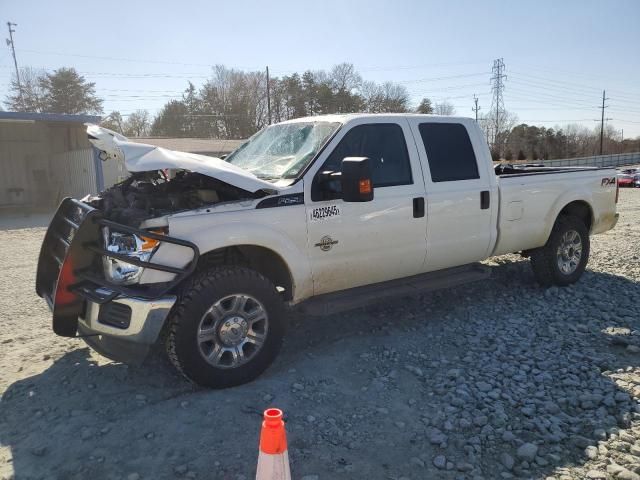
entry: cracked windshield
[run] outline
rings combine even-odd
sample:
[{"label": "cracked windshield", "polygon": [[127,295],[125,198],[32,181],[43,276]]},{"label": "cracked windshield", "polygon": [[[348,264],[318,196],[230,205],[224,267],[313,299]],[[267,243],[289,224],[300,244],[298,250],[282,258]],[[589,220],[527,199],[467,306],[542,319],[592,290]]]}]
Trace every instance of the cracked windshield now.
[{"label": "cracked windshield", "polygon": [[266,128],[255,135],[235,152],[226,158],[228,162],[245,169],[262,179],[271,180],[288,179],[295,178],[314,157],[321,147],[340,126],[338,122],[297,122],[293,123],[276,125]]}]

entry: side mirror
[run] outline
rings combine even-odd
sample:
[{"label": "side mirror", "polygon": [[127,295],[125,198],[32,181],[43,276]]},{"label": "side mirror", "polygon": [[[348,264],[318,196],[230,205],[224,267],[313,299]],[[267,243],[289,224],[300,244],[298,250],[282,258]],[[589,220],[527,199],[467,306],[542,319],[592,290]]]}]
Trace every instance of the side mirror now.
[{"label": "side mirror", "polygon": [[365,202],[372,201],[374,197],[370,160],[366,157],[345,157],[342,162],[341,173],[340,178],[341,182],[342,198],[344,202]]}]

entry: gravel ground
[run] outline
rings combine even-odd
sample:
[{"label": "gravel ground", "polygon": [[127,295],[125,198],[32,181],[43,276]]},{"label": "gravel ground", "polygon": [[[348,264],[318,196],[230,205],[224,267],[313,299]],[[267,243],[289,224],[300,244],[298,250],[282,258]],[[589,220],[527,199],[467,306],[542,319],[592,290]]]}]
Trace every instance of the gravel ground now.
[{"label": "gravel ground", "polygon": [[33,291],[37,254],[44,231],[33,220],[5,222],[0,235],[0,308],[2,327],[0,339],[0,478],[92,479],[253,478],[255,470],[261,410],[271,405],[285,409],[293,478],[316,479],[368,478],[372,479],[471,478],[640,479],[640,190],[623,190],[618,208],[622,216],[616,230],[592,238],[592,255],[587,272],[577,285],[563,289],[537,287],[527,261],[513,254],[488,260],[494,268],[492,280],[413,298],[397,299],[376,307],[319,319],[295,318],[282,355],[262,377],[248,385],[224,391],[207,391],[190,386],[159,358],[135,368],[111,362],[88,350],[81,340],[61,339],[50,331],[48,309]]}]

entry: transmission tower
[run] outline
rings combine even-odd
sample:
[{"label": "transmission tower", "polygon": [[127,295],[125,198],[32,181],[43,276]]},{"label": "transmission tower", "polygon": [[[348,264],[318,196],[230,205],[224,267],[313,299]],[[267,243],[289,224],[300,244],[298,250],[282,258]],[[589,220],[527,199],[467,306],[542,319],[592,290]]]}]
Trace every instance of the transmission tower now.
[{"label": "transmission tower", "polygon": [[490,112],[495,115],[493,123],[493,146],[494,150],[499,150],[497,142],[502,120],[505,114],[503,94],[504,86],[504,80],[508,77],[504,74],[505,66],[503,59],[501,58],[493,61],[491,83],[492,81],[492,94],[493,94]]}]

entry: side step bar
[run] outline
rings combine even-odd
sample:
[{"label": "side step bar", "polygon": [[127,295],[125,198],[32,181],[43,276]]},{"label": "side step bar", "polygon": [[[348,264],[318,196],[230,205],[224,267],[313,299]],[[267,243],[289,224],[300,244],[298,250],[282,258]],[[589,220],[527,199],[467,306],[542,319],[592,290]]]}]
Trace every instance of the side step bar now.
[{"label": "side step bar", "polygon": [[368,305],[374,304],[391,297],[406,296],[412,296],[422,293],[453,287],[480,280],[487,279],[491,274],[491,268],[478,263],[465,265],[436,271],[405,278],[358,287],[343,291],[330,293],[314,297],[295,306],[293,308],[301,313],[316,316],[322,316],[350,310]]}]

